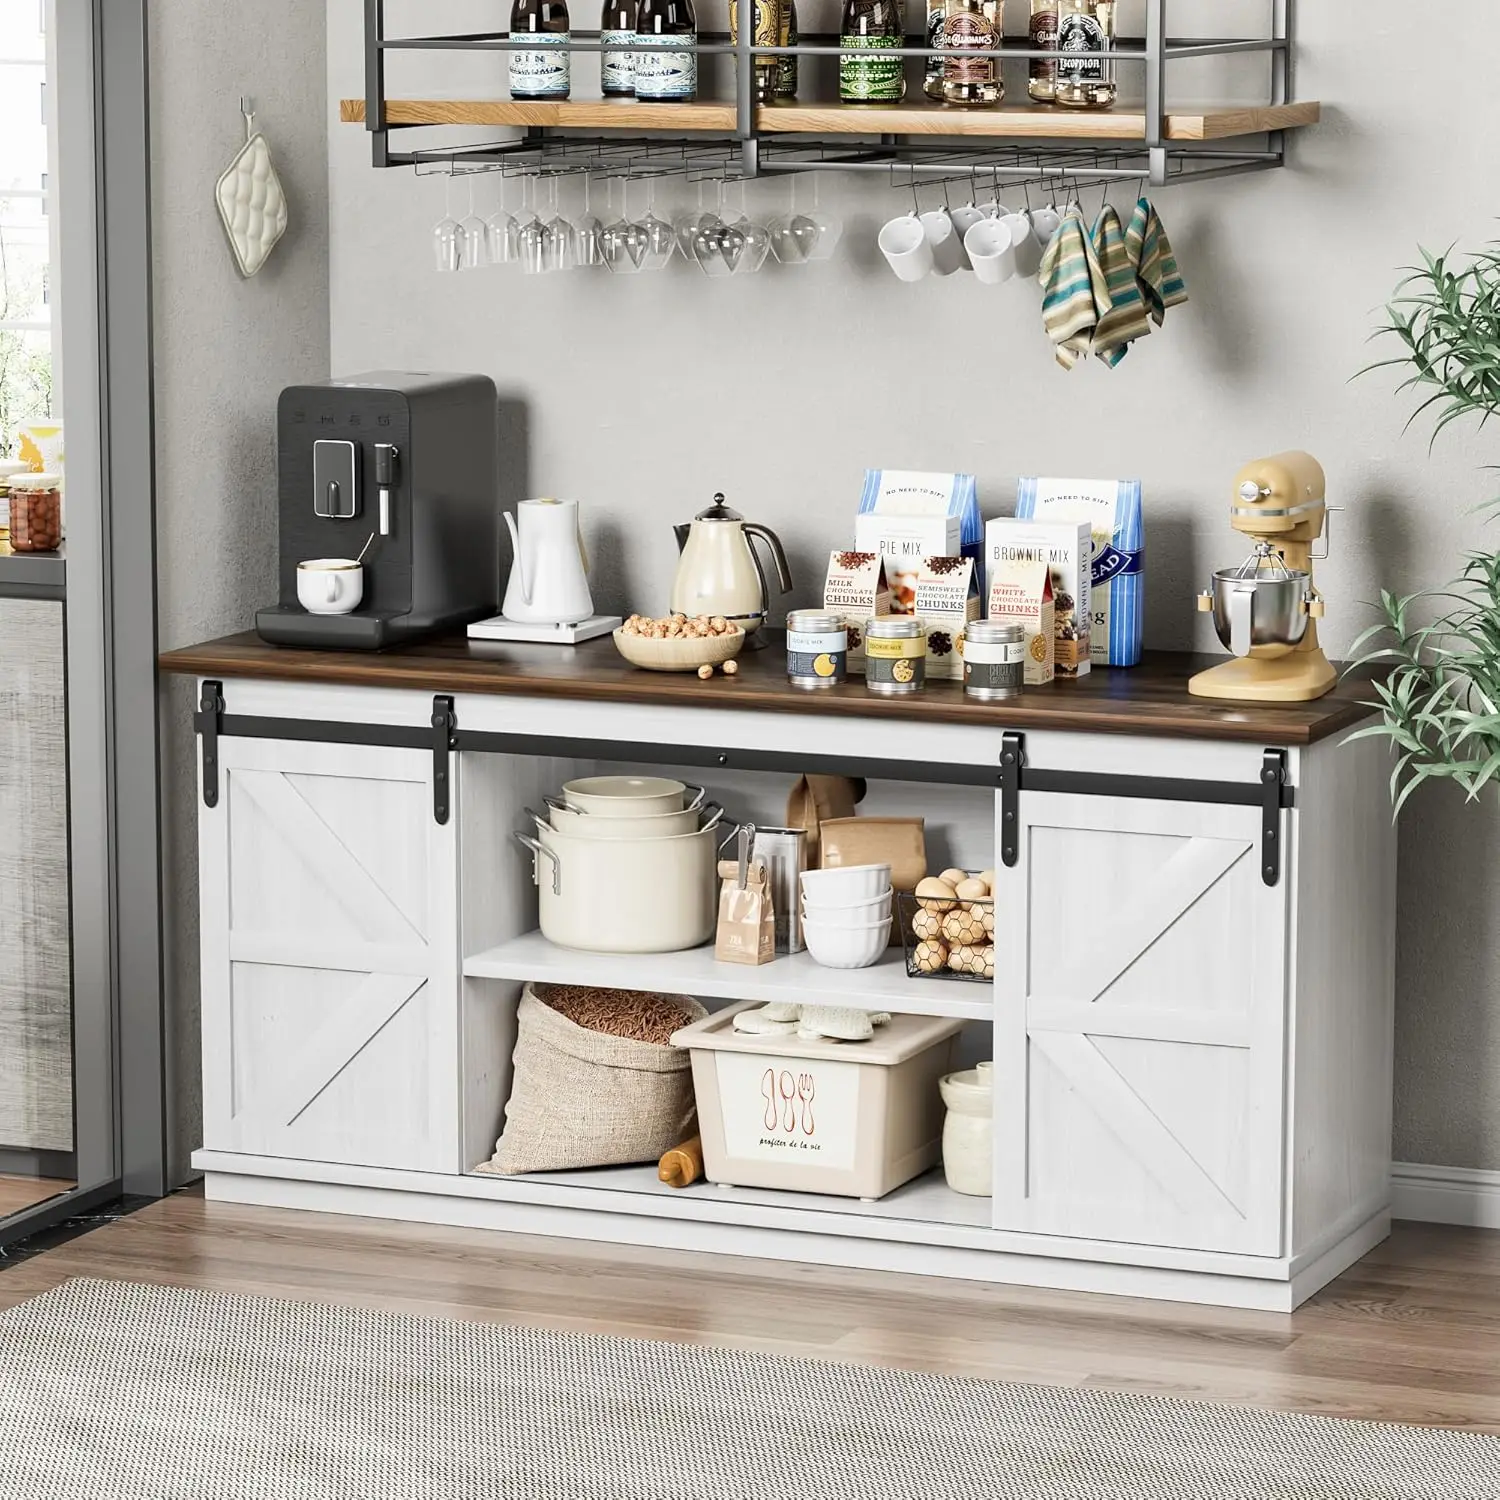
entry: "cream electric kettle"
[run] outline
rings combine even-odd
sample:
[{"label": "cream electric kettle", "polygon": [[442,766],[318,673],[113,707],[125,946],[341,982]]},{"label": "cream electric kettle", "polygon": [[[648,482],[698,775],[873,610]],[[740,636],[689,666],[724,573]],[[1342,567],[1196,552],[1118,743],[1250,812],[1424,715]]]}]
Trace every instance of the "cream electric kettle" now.
[{"label": "cream electric kettle", "polygon": [[701,614],[723,616],[753,635],[764,624],[769,608],[769,585],[761,562],[751,542],[759,537],[769,546],[781,594],[791,591],[792,579],[782,544],[771,529],[747,521],[724,503],[724,494],[715,494],[713,505],[696,515],[691,523],[673,527],[681,553],[671,592],[671,610],[691,616]]},{"label": "cream electric kettle", "polygon": [[593,605],[587,577],[587,561],[581,535],[577,500],[533,499],[518,503],[516,515],[503,513],[513,543],[513,561],[502,608],[503,617],[517,623],[547,625],[577,624],[592,617]]}]

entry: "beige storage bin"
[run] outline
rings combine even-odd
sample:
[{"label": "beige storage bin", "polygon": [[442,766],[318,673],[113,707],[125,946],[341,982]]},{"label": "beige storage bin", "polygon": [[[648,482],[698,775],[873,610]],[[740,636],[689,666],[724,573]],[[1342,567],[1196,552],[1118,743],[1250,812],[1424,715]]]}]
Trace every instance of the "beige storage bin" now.
[{"label": "beige storage bin", "polygon": [[869,1041],[853,1043],[736,1033],[732,1016],[761,1002],[742,1002],[675,1032],[672,1044],[690,1050],[706,1175],[715,1184],[781,1189],[877,1199],[934,1165],[939,1159],[944,1110],[937,1079],[951,1069],[952,1041],[964,1023],[938,1017],[896,1016]]}]

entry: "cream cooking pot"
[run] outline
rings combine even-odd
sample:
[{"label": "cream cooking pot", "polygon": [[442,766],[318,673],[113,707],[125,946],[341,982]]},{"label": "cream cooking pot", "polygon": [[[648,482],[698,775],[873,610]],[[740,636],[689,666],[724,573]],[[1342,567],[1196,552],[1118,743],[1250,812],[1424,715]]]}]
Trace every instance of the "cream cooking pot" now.
[{"label": "cream cooking pot", "polygon": [[716,820],[697,832],[660,838],[594,839],[574,837],[538,823],[538,838],[517,832],[516,839],[533,853],[533,875],[538,887],[541,932],[549,941],[568,948],[599,952],[640,953],[669,952],[700,946],[712,937],[716,920]]}]

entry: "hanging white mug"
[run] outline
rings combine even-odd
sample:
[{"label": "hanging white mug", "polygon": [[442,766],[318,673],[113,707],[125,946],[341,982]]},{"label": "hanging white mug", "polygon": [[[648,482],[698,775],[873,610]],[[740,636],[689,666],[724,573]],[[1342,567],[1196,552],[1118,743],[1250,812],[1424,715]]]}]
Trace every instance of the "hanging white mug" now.
[{"label": "hanging white mug", "polygon": [[964,244],[976,276],[980,282],[991,285],[1003,283],[1016,274],[1015,253],[1010,231],[1003,221],[983,219],[973,225],[966,234]]},{"label": "hanging white mug", "polygon": [[1040,268],[1042,248],[1037,239],[1031,219],[1025,213],[1011,213],[998,220],[1010,233],[1015,259],[1015,274],[1024,277],[1034,277]]},{"label": "hanging white mug", "polygon": [[928,242],[922,222],[913,215],[902,215],[884,224],[878,234],[878,246],[896,276],[906,282],[920,281],[932,272],[934,263],[932,248]]},{"label": "hanging white mug", "polygon": [[972,202],[951,210],[951,219],[961,240],[965,239],[972,226],[986,219],[986,212]]},{"label": "hanging white mug", "polygon": [[946,209],[928,211],[920,215],[920,222],[932,255],[934,275],[947,276],[967,267],[967,259],[963,251],[962,242],[952,218]]},{"label": "hanging white mug", "polygon": [[1055,206],[1048,206],[1033,211],[1031,217],[1035,235],[1043,250],[1049,244],[1062,224],[1062,213]]}]

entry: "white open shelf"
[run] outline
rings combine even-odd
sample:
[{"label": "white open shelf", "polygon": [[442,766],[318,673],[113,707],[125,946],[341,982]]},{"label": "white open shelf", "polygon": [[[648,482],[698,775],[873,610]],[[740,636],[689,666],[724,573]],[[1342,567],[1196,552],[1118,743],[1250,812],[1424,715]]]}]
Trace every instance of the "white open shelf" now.
[{"label": "white open shelf", "polygon": [[595,953],[558,947],[535,931],[467,957],[462,970],[467,977],[524,981],[540,981],[689,994],[703,999],[779,1001],[799,1004],[849,1006],[868,1010],[984,1021],[993,1016],[993,988],[985,984],[943,979],[913,979],[906,974],[902,950],[893,947],[877,965],[857,971],[821,967],[808,954],[782,955],[764,966],[748,966],[716,961],[713,946],[660,954]]},{"label": "white open shelf", "polygon": [[[588,1203],[590,1195],[605,1193],[638,1195],[657,1201],[642,1210],[754,1223],[765,1222],[765,1209],[839,1215],[848,1218],[990,1230],[992,1217],[992,1200],[958,1193],[948,1187],[940,1166],[874,1201],[832,1195],[757,1188],[721,1187],[702,1180],[679,1190],[660,1182],[655,1165],[631,1165],[549,1173],[528,1173],[522,1178],[507,1178],[475,1173],[472,1180],[488,1184],[545,1184],[581,1195],[580,1202]],[[511,1196],[505,1187],[497,1185],[498,1194]]]}]

